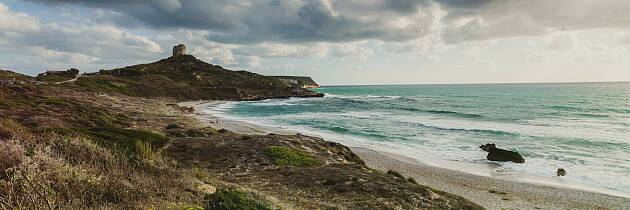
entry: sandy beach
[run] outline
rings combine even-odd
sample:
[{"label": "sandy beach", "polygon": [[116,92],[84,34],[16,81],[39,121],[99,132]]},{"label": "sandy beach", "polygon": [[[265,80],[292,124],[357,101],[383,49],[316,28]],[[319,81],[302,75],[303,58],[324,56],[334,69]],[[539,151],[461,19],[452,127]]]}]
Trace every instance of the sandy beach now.
[{"label": "sandy beach", "polygon": [[[465,173],[460,170],[450,170],[455,166],[447,167],[438,167],[434,165],[447,164],[456,164],[458,163],[440,162],[430,165],[425,164],[415,159],[388,152],[348,145],[358,155],[371,167],[384,170],[392,169],[400,172],[406,176],[414,177],[421,184],[436,189],[464,197],[489,209],[630,209],[630,198],[600,193],[575,187],[557,186],[553,183],[533,177],[507,177],[501,178],[486,176],[481,173]],[[199,101],[182,103],[179,105],[193,107],[197,110],[193,116],[205,125],[220,129],[224,129],[243,134],[266,134],[270,133],[283,134],[295,134],[297,131],[262,126],[234,120],[222,118],[214,114],[200,111],[202,109],[218,105],[225,102],[207,102]]]}]

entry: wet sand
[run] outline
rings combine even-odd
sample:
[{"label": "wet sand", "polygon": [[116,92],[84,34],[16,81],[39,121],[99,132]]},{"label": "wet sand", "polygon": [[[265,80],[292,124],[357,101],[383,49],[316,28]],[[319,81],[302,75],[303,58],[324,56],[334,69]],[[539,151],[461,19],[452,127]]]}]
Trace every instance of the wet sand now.
[{"label": "wet sand", "polygon": [[[406,176],[415,178],[419,184],[427,186],[466,198],[489,209],[630,209],[630,198],[615,196],[596,192],[553,186],[520,182],[479,175],[452,170],[445,168],[454,168],[439,164],[456,164],[447,162],[437,162],[438,167],[424,164],[414,159],[392,153],[359,147],[351,147],[352,151],[358,155],[371,167],[384,170],[392,169],[400,172]],[[218,117],[214,114],[201,111],[204,107],[216,106],[225,102],[187,102],[179,105],[196,107],[197,112],[192,115],[206,125],[219,129],[223,128],[237,133],[248,134],[266,134],[270,133],[285,134],[295,134],[296,131],[286,130],[270,127],[266,127]]]}]

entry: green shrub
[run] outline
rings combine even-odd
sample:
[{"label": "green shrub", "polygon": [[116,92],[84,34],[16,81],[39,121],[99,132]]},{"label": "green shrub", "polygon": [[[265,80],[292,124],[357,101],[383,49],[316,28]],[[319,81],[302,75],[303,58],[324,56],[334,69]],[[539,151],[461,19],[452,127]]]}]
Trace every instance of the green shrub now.
[{"label": "green shrub", "polygon": [[207,134],[199,130],[195,129],[190,129],[186,131],[186,136],[191,137],[206,137],[207,135]]},{"label": "green shrub", "polygon": [[198,167],[194,167],[190,169],[190,171],[194,177],[200,180],[204,181],[208,181],[212,179],[212,178],[208,172],[207,172],[203,169]]},{"label": "green shrub", "polygon": [[267,210],[273,209],[270,205],[264,202],[257,200],[252,194],[239,191],[235,189],[220,189],[214,193],[206,196],[204,209],[209,210]]},{"label": "green shrub", "polygon": [[416,180],[414,178],[410,177],[408,177],[407,180],[409,183],[416,184],[417,185],[418,184]]},{"label": "green shrub", "polygon": [[138,159],[144,160],[151,159],[154,155],[154,153],[150,142],[146,141],[144,141],[136,140],[134,144],[135,144],[136,150],[136,155]]},{"label": "green shrub", "polygon": [[400,173],[398,171],[392,170],[391,169],[387,171],[387,174],[389,174],[399,178],[404,179],[404,176]]},{"label": "green shrub", "polygon": [[107,127],[100,127],[96,128],[85,129],[81,128],[59,128],[51,129],[49,130],[61,134],[79,134],[87,136],[93,139],[97,143],[108,148],[119,150],[130,158],[141,157],[148,154],[147,152],[153,152],[154,150],[163,146],[167,143],[168,138],[162,135],[153,132],[138,130]]},{"label": "green shrub", "polygon": [[272,146],[265,149],[265,153],[270,156],[271,156],[276,165],[281,165],[279,166],[285,165],[298,166],[311,166],[318,165],[320,162],[315,158],[311,156],[307,153],[303,151],[286,147],[276,146]]}]

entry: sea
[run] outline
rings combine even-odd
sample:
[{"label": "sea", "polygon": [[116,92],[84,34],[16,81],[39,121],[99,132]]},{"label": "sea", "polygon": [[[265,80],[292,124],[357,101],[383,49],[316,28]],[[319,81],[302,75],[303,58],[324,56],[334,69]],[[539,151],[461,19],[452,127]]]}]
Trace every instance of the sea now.
[{"label": "sea", "polygon": [[[463,171],[477,167],[490,169],[489,175],[496,176],[520,174],[531,175],[529,180],[547,180],[569,186],[582,186],[624,196],[630,195],[630,83],[558,83],[554,84],[487,84],[419,85],[351,86],[327,86],[313,90],[325,94],[324,98],[302,98],[226,103],[213,108],[215,113],[223,117],[261,125],[294,130],[356,147],[363,147],[407,156],[438,166]],[[488,161],[479,146],[486,143],[494,143],[500,148],[519,152],[527,161],[523,164]],[[563,177],[556,177],[557,168],[564,168],[568,174]]]}]

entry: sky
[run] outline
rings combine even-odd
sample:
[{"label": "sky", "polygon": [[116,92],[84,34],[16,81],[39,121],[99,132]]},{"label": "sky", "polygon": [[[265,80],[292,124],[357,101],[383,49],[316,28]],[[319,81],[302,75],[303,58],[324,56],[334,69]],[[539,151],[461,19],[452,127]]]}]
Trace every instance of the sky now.
[{"label": "sky", "polygon": [[246,70],[265,75],[311,75],[318,83],[326,85],[378,84],[485,83],[576,82],[630,81],[630,1],[624,0],[311,0],[22,0],[0,0],[0,69],[35,75],[46,70],[61,70],[77,68],[84,72],[90,72],[152,62],[170,56],[172,46],[182,43],[187,45],[189,52],[201,60],[236,70]]}]

